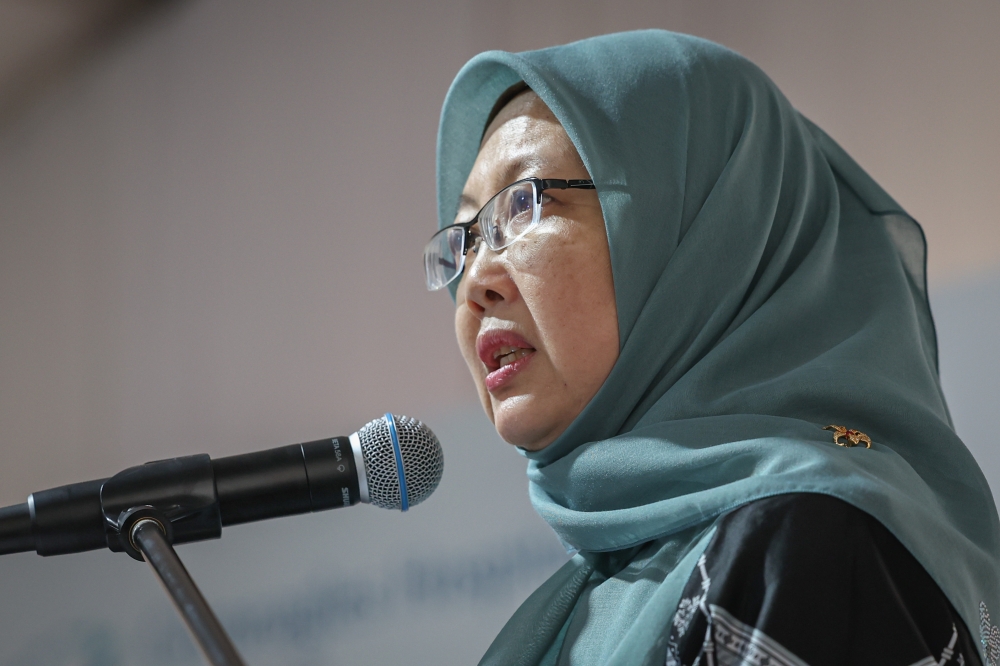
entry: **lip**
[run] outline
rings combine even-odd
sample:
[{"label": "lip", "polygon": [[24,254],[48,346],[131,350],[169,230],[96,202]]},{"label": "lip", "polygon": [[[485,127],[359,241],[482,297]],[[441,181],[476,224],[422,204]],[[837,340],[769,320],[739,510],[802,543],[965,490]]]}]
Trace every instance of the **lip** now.
[{"label": "lip", "polygon": [[[481,332],[476,341],[477,354],[487,370],[485,384],[488,391],[493,392],[507,384],[521,371],[528,365],[534,356],[535,347],[522,336],[512,331],[494,329]],[[508,365],[501,367],[498,359],[494,358],[495,353],[502,347],[515,347],[532,350],[532,352]]]}]

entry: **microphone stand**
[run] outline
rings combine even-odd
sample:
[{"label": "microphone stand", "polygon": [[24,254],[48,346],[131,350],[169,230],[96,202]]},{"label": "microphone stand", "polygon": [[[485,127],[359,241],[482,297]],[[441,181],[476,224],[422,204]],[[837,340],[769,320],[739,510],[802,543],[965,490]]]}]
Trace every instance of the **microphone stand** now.
[{"label": "microphone stand", "polygon": [[165,590],[170,596],[196,643],[200,648],[207,662],[213,666],[246,666],[231,640],[179,558],[167,537],[167,533],[160,521],[152,517],[141,517],[131,528],[129,535],[131,543],[158,576]]}]

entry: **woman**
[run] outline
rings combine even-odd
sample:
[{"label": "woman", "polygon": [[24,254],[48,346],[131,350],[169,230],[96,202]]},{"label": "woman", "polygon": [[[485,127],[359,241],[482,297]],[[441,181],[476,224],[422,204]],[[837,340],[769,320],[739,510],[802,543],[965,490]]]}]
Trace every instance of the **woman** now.
[{"label": "woman", "polygon": [[988,611],[1000,612],[998,517],[986,482],[952,427],[937,376],[935,333],[926,298],[923,236],[915,222],[828,137],[796,112],[763,73],[738,55],[703,40],[659,30],[606,36],[526,54],[483,53],[461,70],[444,103],[438,149],[439,231],[424,252],[429,288],[449,287],[456,299],[456,333],[485,408],[501,436],[528,456],[531,502],[568,546],[580,552],[522,605],[484,657],[484,664],[997,664],[1000,635]]}]

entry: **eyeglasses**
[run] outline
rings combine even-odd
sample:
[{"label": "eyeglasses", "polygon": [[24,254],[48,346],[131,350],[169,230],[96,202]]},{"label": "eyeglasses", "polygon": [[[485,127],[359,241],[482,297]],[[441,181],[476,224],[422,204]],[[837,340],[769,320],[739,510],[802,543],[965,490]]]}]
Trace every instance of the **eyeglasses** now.
[{"label": "eyeglasses", "polygon": [[[549,189],[596,189],[592,180],[541,179],[532,177],[517,181],[494,195],[470,221],[447,226],[437,232],[426,245],[424,251],[424,263],[427,287],[431,291],[441,289],[456,279],[464,271],[466,254],[471,247],[475,251],[477,237],[495,252],[502,250],[521,238],[537,225],[541,219],[542,193]],[[478,233],[471,228],[476,225],[480,226]]]}]

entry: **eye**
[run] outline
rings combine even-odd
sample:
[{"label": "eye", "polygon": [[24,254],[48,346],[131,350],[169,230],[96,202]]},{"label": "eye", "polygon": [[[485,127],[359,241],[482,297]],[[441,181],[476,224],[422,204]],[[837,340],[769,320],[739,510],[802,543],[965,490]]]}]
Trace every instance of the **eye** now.
[{"label": "eye", "polygon": [[449,233],[447,238],[449,249],[453,255],[457,255],[461,253],[464,233]]},{"label": "eye", "polygon": [[510,209],[511,217],[515,217],[523,213],[530,212],[533,204],[532,200],[533,194],[530,188],[521,188],[512,193],[510,204]]}]

